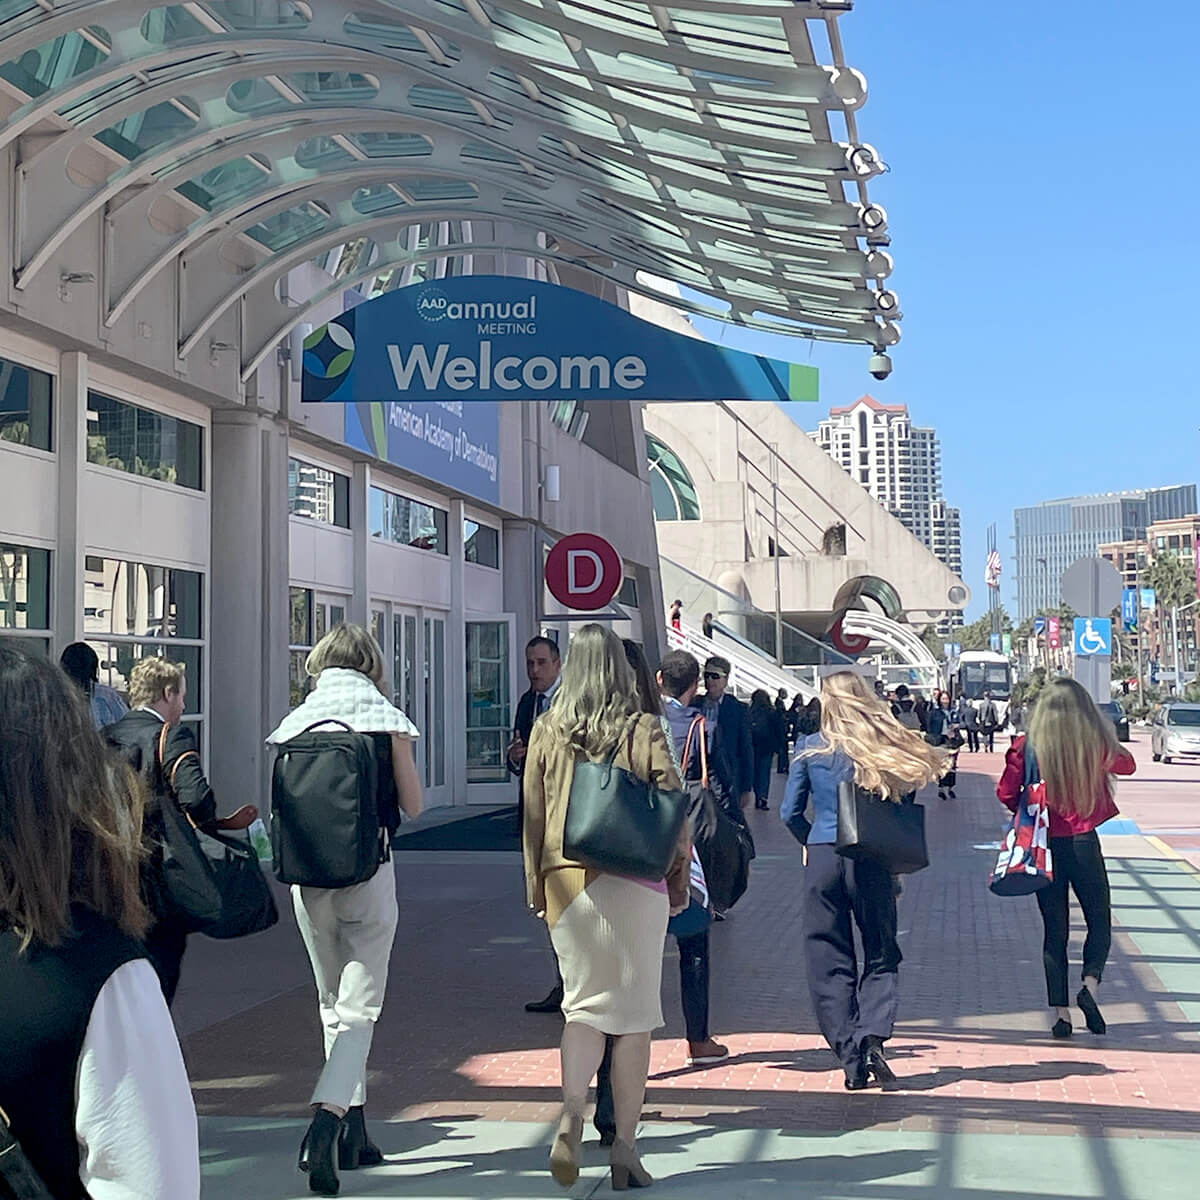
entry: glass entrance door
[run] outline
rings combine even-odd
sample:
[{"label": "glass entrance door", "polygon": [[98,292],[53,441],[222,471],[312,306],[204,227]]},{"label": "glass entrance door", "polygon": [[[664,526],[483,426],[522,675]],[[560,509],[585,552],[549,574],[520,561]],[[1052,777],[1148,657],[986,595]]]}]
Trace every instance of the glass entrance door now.
[{"label": "glass entrance door", "polygon": [[421,736],[414,747],[417,766],[425,791],[427,806],[449,802],[446,741],[446,618],[443,613],[391,604],[390,644],[384,650],[391,655],[393,702],[418,726]]}]

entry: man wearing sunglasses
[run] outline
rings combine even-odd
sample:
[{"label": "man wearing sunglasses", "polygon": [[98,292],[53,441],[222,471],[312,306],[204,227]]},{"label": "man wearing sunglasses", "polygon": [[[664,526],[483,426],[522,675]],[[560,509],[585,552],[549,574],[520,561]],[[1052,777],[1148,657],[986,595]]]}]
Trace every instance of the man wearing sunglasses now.
[{"label": "man wearing sunglasses", "polygon": [[753,755],[747,707],[726,691],[731,667],[728,660],[715,655],[707,660],[703,669],[705,693],[698,703],[706,718],[711,760],[727,806],[735,816],[746,808],[753,797]]}]

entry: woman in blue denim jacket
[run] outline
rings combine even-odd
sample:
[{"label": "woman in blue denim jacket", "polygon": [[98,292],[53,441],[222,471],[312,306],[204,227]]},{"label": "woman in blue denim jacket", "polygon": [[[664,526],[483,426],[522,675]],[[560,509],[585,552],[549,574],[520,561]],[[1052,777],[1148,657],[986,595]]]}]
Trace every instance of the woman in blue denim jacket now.
[{"label": "woman in blue denim jacket", "polygon": [[[897,1082],[882,1048],[893,1030],[898,1004],[897,972],[902,957],[897,942],[896,903],[892,877],[881,864],[848,859],[836,853],[838,788],[845,780],[898,801],[909,801],[917,787],[938,778],[944,768],[944,753],[927,744],[920,733],[903,727],[858,675],[845,670],[826,677],[823,686],[822,730],[797,745],[780,817],[805,848],[805,963],[814,1012],[823,1035],[843,1066],[847,1090],[861,1090],[873,1079],[886,1088]],[[852,923],[859,927],[865,960],[860,979]],[[813,812],[811,823],[804,815],[811,801]]]}]

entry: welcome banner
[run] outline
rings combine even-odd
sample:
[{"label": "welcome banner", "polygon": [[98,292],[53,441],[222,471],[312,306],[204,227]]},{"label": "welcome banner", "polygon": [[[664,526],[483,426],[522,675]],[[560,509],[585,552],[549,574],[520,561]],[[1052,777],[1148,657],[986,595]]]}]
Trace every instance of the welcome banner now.
[{"label": "welcome banner", "polygon": [[402,402],[462,403],[475,401],[579,399],[818,401],[817,369],[732,350],[659,327],[595,297],[573,289],[518,278],[495,276],[460,276],[397,289],[353,308],[314,332],[304,341],[303,402],[377,403]]}]

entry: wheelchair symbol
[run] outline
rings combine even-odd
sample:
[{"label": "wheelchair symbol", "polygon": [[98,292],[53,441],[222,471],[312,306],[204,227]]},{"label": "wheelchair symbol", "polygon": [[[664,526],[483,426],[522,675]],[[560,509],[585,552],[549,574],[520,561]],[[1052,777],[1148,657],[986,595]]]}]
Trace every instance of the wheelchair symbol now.
[{"label": "wheelchair symbol", "polygon": [[1104,637],[1094,629],[1091,620],[1087,620],[1084,632],[1080,635],[1079,642],[1081,650],[1088,654],[1100,654],[1106,649],[1106,643]]}]

